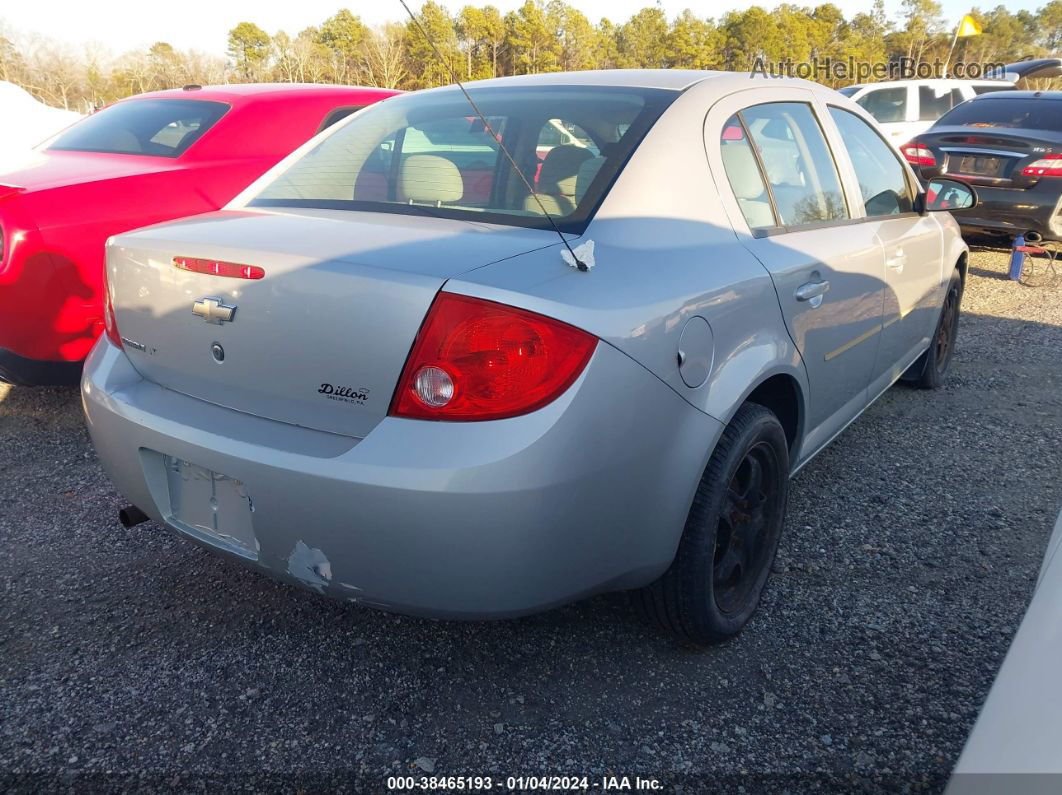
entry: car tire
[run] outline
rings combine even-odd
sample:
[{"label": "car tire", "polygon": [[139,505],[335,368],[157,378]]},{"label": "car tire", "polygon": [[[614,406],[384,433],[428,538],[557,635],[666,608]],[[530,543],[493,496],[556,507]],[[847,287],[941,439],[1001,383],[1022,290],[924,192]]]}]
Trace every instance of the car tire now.
[{"label": "car tire", "polygon": [[927,389],[937,389],[944,384],[957,341],[963,286],[959,272],[954,270],[950,279],[939,319],[929,349],[904,373],[904,380],[916,388]]},{"label": "car tire", "polygon": [[650,621],[685,642],[700,646],[721,642],[738,634],[755,612],[774,559],[784,521],[789,481],[789,456],[787,440],[781,423],[769,409],[754,403],[744,403],[722,433],[698,485],[675,558],[668,570],[655,582],[634,594]]}]

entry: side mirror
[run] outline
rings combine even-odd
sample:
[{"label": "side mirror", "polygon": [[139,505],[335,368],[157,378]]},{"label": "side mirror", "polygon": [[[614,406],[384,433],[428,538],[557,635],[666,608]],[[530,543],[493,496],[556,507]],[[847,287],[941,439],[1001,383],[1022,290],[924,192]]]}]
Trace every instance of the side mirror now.
[{"label": "side mirror", "polygon": [[973,188],[965,183],[950,179],[940,178],[933,178],[927,182],[925,192],[919,194],[916,200],[916,209],[921,215],[930,212],[964,210],[973,208],[978,202],[977,195]]}]

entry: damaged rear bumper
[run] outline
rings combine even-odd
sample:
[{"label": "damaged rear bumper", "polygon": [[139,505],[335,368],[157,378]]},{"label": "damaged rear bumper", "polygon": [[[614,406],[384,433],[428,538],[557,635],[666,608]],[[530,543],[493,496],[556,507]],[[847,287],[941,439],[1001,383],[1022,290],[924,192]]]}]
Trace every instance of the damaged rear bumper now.
[{"label": "damaged rear bumper", "polygon": [[[121,351],[102,338],[88,359],[81,387],[86,415],[102,464],[121,492],[151,517],[213,549],[273,575],[329,595],[395,611],[444,617],[489,618],[535,612],[597,592],[643,586],[660,575],[672,560],[701,471],[722,427],[718,422],[690,406],[661,381],[603,342],[579,380],[556,402],[523,417],[480,423],[448,423],[386,418],[362,440],[271,421],[200,401],[143,380]],[[210,528],[211,494],[230,518]]]}]

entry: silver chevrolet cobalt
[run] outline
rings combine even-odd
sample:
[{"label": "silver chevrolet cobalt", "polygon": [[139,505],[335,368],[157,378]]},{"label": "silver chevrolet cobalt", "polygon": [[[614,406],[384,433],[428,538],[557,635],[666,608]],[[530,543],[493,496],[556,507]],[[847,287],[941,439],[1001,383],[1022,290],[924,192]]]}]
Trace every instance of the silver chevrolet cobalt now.
[{"label": "silver chevrolet cobalt", "polygon": [[298,150],[223,210],[121,235],[109,241],[107,332],[90,355],[82,383],[85,412],[102,464],[131,504],[126,515],[149,517],[216,551],[326,594],[389,610],[446,617],[485,618],[531,613],[604,591],[633,590],[651,618],[686,641],[701,644],[732,637],[750,619],[760,599],[784,523],[789,478],[898,378],[929,388],[942,383],[954,350],[968,252],[950,215],[933,210],[970,206],[976,199],[969,187],[940,179],[926,193],[865,112],[839,94],[811,83],[728,73],[677,71],[605,71],[497,79],[469,85],[474,108],[457,87],[400,95],[359,112]]}]

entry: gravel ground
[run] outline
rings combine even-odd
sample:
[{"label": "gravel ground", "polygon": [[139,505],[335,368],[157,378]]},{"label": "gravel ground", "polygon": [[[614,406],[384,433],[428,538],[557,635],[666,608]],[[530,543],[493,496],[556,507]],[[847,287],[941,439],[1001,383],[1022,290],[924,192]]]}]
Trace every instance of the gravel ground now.
[{"label": "gravel ground", "polygon": [[933,394],[895,387],[794,480],[786,535],[761,610],[739,639],[701,653],[679,647],[633,618],[622,595],[609,595],[532,618],[494,623],[450,623],[398,617],[339,603],[271,581],[211,555],[150,523],[126,531],[115,520],[120,498],[103,475],[85,432],[75,391],[0,387],[0,704],[0,785],[191,789],[225,782],[247,787],[383,789],[390,774],[509,775],[536,773],[651,776],[692,793],[706,788],[939,790],[953,765],[1025,607],[1062,494],[1062,287],[1031,289],[1004,280],[1006,255],[979,247],[972,257],[960,346],[947,388]]}]

